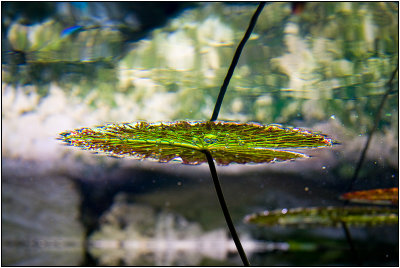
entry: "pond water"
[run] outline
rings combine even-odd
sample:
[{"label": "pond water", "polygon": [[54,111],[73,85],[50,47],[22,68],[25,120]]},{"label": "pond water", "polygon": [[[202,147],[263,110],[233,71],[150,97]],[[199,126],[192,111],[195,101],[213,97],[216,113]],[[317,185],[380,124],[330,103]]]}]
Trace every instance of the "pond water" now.
[{"label": "pond water", "polygon": [[[62,131],[107,124],[143,120],[150,122],[185,120],[208,120],[236,49],[258,4],[238,3],[111,3],[101,2],[16,4],[2,2],[2,233],[3,265],[44,266],[106,265],[137,266],[238,266],[243,265],[226,226],[207,164],[187,165],[129,158],[114,158],[66,146],[57,139]],[[276,210],[289,215],[294,208],[361,206],[365,208],[372,205],[347,202],[338,197],[349,191],[391,188],[398,188],[398,30],[398,3],[380,2],[312,3],[272,3],[265,6],[244,49],[229,85],[218,119],[239,122],[254,122],[300,128],[324,134],[336,142],[332,147],[309,150],[292,149],[312,157],[293,161],[258,164],[216,166],[231,215],[251,264],[257,266],[399,266],[399,222],[384,220],[379,224],[349,224],[347,229],[340,225],[336,226],[298,224],[266,226],[250,224],[244,220],[247,215]],[[390,217],[398,219],[398,195],[383,204],[372,203],[375,209],[393,209]],[[376,127],[357,176],[353,182],[360,156],[376,123]],[[299,216],[302,221],[311,221],[311,217]]]}]

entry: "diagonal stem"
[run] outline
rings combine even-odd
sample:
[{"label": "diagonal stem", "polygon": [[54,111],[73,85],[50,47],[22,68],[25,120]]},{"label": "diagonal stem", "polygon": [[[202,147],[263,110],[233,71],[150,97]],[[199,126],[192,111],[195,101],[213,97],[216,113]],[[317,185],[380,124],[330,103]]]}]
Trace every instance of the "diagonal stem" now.
[{"label": "diagonal stem", "polygon": [[229,83],[239,59],[245,44],[249,38],[256,24],[258,17],[260,14],[263,8],[264,8],[265,2],[260,2],[260,3],[251,20],[247,30],[243,38],[239,44],[236,50],[230,66],[228,70],[227,74],[222,85],[217,99],[213,113],[211,118],[210,121],[216,121],[222,104],[223,99]]},{"label": "diagonal stem", "polygon": [[[381,115],[385,102],[389,95],[393,90],[393,81],[397,72],[398,72],[399,64],[393,72],[391,77],[387,84],[388,88],[385,93],[378,107],[373,126],[369,133],[368,138],[361,154],[354,173],[349,186],[346,192],[349,192],[353,190],[353,187],[357,178],[362,165],[364,160],[371,140],[374,133],[378,127],[379,122],[381,117]],[[353,254],[358,265],[361,266],[362,262],[358,255],[355,247],[353,241],[350,231],[347,227],[346,223],[342,222],[342,228],[345,232],[346,238],[350,246],[351,251]],[[347,205],[350,201],[346,200],[343,205]]]},{"label": "diagonal stem", "polygon": [[381,118],[381,115],[385,102],[389,95],[393,90],[393,81],[397,72],[398,72],[399,65],[397,65],[397,66],[393,72],[391,77],[387,84],[388,88],[383,96],[376,113],[376,115],[374,120],[374,124],[368,135],[368,138],[362,152],[350,184],[347,190],[348,193],[352,190],[356,180],[357,180],[358,175],[365,158],[370,142],[374,133],[377,129]]},{"label": "diagonal stem", "polygon": [[236,231],[233,223],[226,203],[223,194],[222,189],[220,185],[216,170],[211,153],[207,150],[203,150],[202,152],[206,155],[210,170],[213,180],[215,188],[217,193],[218,199],[224,215],[227,224],[230,232],[242,261],[244,266],[250,266],[250,264],[244,251],[239,238]]},{"label": "diagonal stem", "polygon": [[362,261],[359,257],[356,249],[354,245],[352,237],[349,229],[348,228],[347,224],[345,222],[341,221],[342,228],[345,234],[346,238],[346,239],[350,247],[351,253],[352,253],[354,258],[357,265],[358,266],[362,266]]}]

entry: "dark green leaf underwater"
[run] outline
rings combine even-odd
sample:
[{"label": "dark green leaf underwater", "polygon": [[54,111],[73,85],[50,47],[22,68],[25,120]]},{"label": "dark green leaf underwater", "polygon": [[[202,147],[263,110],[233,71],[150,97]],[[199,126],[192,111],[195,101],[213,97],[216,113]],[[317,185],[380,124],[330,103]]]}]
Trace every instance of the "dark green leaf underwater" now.
[{"label": "dark green leaf underwater", "polygon": [[246,222],[265,226],[282,226],[305,227],[340,227],[342,222],[347,224],[349,226],[374,226],[383,225],[398,224],[398,210],[393,208],[375,207],[355,207],[322,207],[304,208],[282,209],[271,211],[267,211],[246,216],[245,220]]}]

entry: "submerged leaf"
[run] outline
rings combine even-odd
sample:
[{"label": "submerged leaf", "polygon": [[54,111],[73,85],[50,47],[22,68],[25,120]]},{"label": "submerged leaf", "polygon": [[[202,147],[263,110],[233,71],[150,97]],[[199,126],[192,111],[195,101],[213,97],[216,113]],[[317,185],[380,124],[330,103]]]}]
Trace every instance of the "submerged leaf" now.
[{"label": "submerged leaf", "polygon": [[342,222],[346,223],[349,226],[374,226],[381,225],[398,224],[398,209],[379,207],[314,207],[312,208],[281,209],[272,211],[267,211],[260,213],[246,216],[245,221],[248,223],[252,223],[265,226],[273,226],[278,225],[282,226],[305,227],[340,227]]},{"label": "submerged leaf", "polygon": [[366,190],[362,191],[357,191],[346,193],[340,196],[341,199],[348,200],[352,202],[363,203],[377,204],[388,205],[398,205],[398,188],[394,186],[394,188]]},{"label": "submerged leaf", "polygon": [[172,160],[180,160],[186,164],[199,164],[207,161],[203,151],[208,150],[218,164],[226,165],[232,163],[263,163],[277,161],[284,161],[307,156],[297,152],[286,151],[285,149],[296,148],[310,148],[327,147],[332,145],[332,141],[323,135],[293,128],[284,128],[274,125],[267,126],[251,123],[218,122],[204,121],[180,121],[176,122],[152,123],[140,122],[117,124],[112,124],[91,128],[83,128],[62,133],[59,139],[73,146],[105,153],[109,155],[121,157],[130,156],[141,159],[149,158],[164,162]]}]

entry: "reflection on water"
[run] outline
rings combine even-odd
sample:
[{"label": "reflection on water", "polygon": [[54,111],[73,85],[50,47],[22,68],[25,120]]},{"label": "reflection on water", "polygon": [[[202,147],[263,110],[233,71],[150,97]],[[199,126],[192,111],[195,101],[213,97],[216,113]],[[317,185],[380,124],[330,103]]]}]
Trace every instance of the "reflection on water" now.
[{"label": "reflection on water", "polygon": [[82,224],[79,220],[79,206],[81,198],[75,185],[70,179],[63,176],[43,173],[34,165],[16,160],[7,160],[2,162],[2,248],[4,256],[2,260],[2,265],[32,266],[61,265],[79,265],[84,259],[83,253],[84,241],[84,229]]},{"label": "reflection on water", "polygon": [[[236,253],[236,248],[233,241],[227,235],[226,230],[220,229],[205,232],[198,223],[189,222],[181,216],[163,211],[157,213],[150,206],[126,203],[123,195],[118,195],[112,207],[100,218],[101,226],[97,232],[93,233],[89,239],[89,250],[94,257],[99,259],[99,265],[116,265],[122,263],[126,265],[148,265],[167,266],[174,265],[192,266],[199,265],[204,258],[216,260],[227,265],[232,263],[224,262],[229,254]],[[241,241],[249,257],[255,252],[260,251],[287,250],[289,246],[287,243],[270,243],[253,240],[243,235]]]},{"label": "reflection on water", "polygon": [[[25,7],[11,3],[2,4],[2,159],[2,227],[3,265],[239,265],[240,261],[227,234],[206,166],[189,167],[109,158],[63,147],[54,139],[62,131],[114,122],[174,120],[205,120],[210,117],[219,90],[235,50],[255,9],[256,4],[203,3],[180,4],[61,3],[39,3]],[[354,259],[341,229],[311,229],[261,228],[241,223],[244,215],[258,211],[307,206],[343,205],[338,198],[347,189],[388,82],[398,62],[398,2],[337,3],[308,3],[294,13],[290,3],[271,3],[265,7],[239,61],[222,106],[220,119],[280,124],[307,128],[325,133],[341,143],[330,150],[306,152],[313,157],[306,160],[271,165],[249,166],[234,165],[218,168],[229,207],[251,261],[254,265],[354,265]],[[382,116],[353,190],[398,187],[398,79],[396,74],[393,88],[382,111]],[[365,265],[398,265],[398,229],[386,228],[351,228],[355,246]],[[129,202],[120,196],[123,191]]]}]

